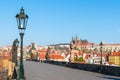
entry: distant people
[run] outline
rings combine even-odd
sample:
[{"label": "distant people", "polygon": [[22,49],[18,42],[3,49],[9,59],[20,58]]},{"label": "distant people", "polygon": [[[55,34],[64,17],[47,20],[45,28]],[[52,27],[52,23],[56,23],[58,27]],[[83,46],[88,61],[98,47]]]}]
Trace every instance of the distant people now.
[{"label": "distant people", "polygon": [[40,62],[40,58],[38,56],[37,61],[39,64]]}]

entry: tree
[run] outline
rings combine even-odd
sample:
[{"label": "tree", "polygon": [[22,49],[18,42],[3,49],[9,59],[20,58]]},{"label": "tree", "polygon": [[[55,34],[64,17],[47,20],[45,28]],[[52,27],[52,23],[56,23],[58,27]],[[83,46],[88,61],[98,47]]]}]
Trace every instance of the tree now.
[{"label": "tree", "polygon": [[81,62],[85,62],[83,58],[84,57],[75,57],[74,60],[77,61]]}]

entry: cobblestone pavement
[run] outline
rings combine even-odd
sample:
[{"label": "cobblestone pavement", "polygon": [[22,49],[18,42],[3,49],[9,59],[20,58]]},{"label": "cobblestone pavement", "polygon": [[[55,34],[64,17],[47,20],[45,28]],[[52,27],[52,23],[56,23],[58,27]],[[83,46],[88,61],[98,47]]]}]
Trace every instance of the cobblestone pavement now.
[{"label": "cobblestone pavement", "polygon": [[97,73],[90,72],[86,71],[79,70],[66,67],[65,67],[54,65],[43,63],[34,62],[30,61],[24,61],[24,66],[26,79],[29,80],[120,80],[120,77],[109,76]]}]

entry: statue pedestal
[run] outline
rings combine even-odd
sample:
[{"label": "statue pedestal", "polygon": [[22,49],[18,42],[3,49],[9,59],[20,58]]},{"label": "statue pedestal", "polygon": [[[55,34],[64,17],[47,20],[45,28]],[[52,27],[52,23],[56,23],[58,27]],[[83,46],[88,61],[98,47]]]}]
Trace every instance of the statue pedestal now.
[{"label": "statue pedestal", "polygon": [[17,66],[15,67],[17,74],[17,80],[19,80],[19,66]]}]

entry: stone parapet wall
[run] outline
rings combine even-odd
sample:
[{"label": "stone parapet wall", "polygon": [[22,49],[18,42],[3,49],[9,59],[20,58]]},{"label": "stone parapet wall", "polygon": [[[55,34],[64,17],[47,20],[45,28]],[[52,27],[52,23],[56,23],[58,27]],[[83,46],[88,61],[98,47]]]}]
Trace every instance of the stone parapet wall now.
[{"label": "stone parapet wall", "polygon": [[57,65],[68,67],[77,69],[84,70],[88,71],[101,73],[104,74],[116,76],[120,76],[120,67],[116,66],[112,66],[102,65],[91,64],[77,63],[61,62],[55,61],[47,61],[49,62],[43,61],[46,63]]},{"label": "stone parapet wall", "polygon": [[[7,59],[3,59],[1,60],[0,69],[0,80],[8,80],[3,78],[7,78],[5,77],[9,78],[7,77],[11,78],[13,74],[14,70],[15,64]],[[7,69],[7,73],[6,71]],[[1,79],[2,77],[3,79]]]},{"label": "stone parapet wall", "polygon": [[9,70],[5,69],[1,71],[0,74],[0,80],[8,80],[8,71]]}]

